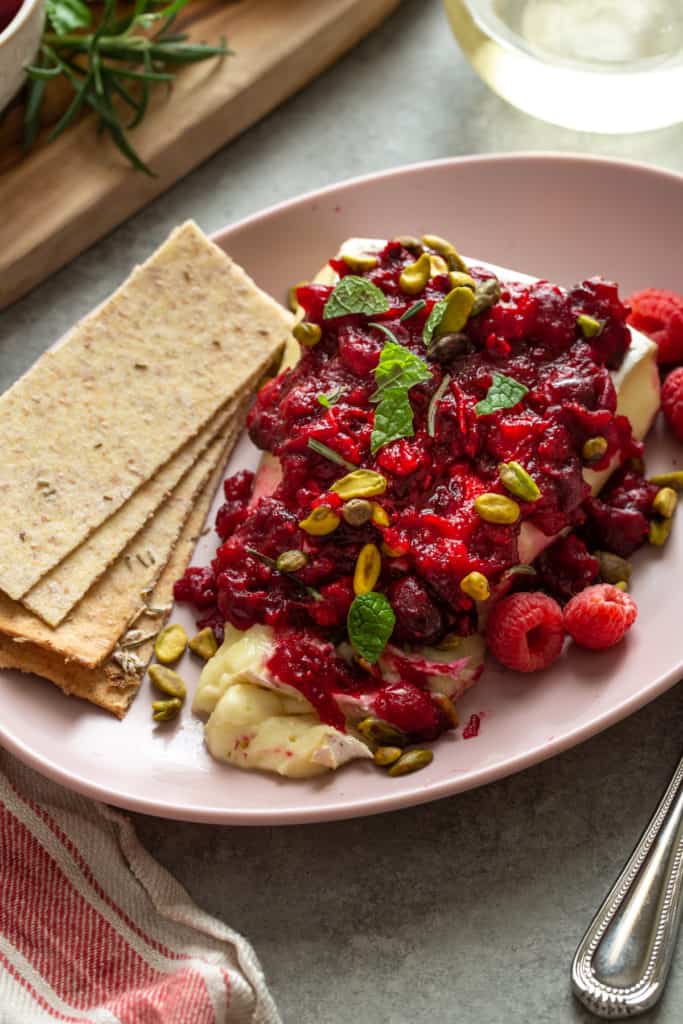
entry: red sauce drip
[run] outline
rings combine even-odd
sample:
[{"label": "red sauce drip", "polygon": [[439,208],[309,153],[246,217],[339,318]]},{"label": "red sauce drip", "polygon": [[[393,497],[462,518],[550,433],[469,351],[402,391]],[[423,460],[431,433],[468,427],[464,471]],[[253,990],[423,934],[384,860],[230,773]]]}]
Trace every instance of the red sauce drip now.
[{"label": "red sauce drip", "polygon": [[479,734],[481,722],[480,716],[476,714],[472,714],[469,719],[463,730],[463,739],[468,739],[477,737]]}]

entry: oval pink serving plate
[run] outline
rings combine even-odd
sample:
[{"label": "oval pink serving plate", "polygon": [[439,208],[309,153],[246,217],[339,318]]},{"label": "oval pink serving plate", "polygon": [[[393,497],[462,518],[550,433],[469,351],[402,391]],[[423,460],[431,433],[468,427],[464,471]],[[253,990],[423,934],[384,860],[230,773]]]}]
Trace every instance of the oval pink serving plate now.
[{"label": "oval pink serving plate", "polygon": [[[683,575],[683,528],[677,527],[665,551],[644,550],[637,556],[633,592],[641,611],[635,628],[621,647],[599,655],[571,648],[549,672],[528,678],[487,666],[483,679],[458,705],[463,723],[474,713],[481,714],[480,736],[464,741],[460,732],[437,743],[432,765],[415,775],[392,780],[369,764],[352,765],[324,779],[293,781],[251,774],[214,762],[204,750],[201,724],[186,707],[176,727],[153,728],[148,681],[122,724],[76,699],[67,699],[48,683],[8,671],[0,673],[2,700],[0,738],[6,748],[43,773],[90,796],[135,810],[178,819],[249,825],[323,821],[387,811],[451,795],[513,773],[585,740],[655,698],[683,675],[680,610],[676,600],[662,600],[663,585]],[[435,232],[453,238],[466,254],[565,284],[599,273],[619,281],[624,294],[650,285],[681,290],[679,210],[683,209],[683,177],[636,165],[588,158],[539,154],[457,159],[405,168],[344,183],[269,209],[219,233],[215,238],[266,289],[282,300],[290,283],[311,276],[346,237]],[[683,465],[683,449],[670,443],[660,425],[648,446],[648,464],[653,472]],[[243,439],[228,471],[256,463],[255,450]],[[194,561],[209,561],[215,542],[204,537]],[[192,688],[198,672],[189,659],[181,668]],[[179,607],[173,618],[192,629],[191,615]]]}]

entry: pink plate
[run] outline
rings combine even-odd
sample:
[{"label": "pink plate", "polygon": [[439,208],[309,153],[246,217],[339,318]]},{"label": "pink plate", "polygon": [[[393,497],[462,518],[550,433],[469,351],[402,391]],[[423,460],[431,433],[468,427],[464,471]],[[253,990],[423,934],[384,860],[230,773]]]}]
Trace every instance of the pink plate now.
[{"label": "pink plate", "polygon": [[[643,550],[636,559],[634,593],[640,608],[638,623],[622,647],[599,655],[573,649],[549,672],[529,679],[488,666],[483,679],[459,705],[463,722],[473,713],[482,714],[480,736],[464,741],[460,734],[439,741],[433,763],[418,774],[392,780],[369,764],[353,765],[321,780],[298,782],[247,773],[212,761],[203,748],[202,725],[186,707],[177,726],[153,729],[147,681],[123,724],[78,700],[67,700],[48,683],[7,671],[0,673],[1,706],[0,739],[9,750],[46,775],[90,796],[138,811],[180,819],[248,825],[321,821],[376,813],[428,801],[483,784],[522,769],[582,741],[639,708],[675,683],[683,673],[679,603],[661,598],[669,582],[683,575],[683,530],[676,528],[665,551]],[[597,273],[619,280],[624,293],[651,285],[680,290],[680,211],[683,207],[683,177],[638,165],[589,158],[534,154],[458,159],[410,167],[341,184],[276,207],[219,233],[216,240],[279,300],[291,283],[312,275],[346,237],[435,232],[455,239],[463,253],[566,284]],[[649,467],[661,471],[681,464],[681,453],[661,433],[649,442]],[[244,438],[229,470],[255,464],[255,452]],[[189,660],[181,669],[192,686],[197,671]],[[192,629],[192,620],[181,607],[173,617]],[[209,536],[194,560],[211,557]]]}]

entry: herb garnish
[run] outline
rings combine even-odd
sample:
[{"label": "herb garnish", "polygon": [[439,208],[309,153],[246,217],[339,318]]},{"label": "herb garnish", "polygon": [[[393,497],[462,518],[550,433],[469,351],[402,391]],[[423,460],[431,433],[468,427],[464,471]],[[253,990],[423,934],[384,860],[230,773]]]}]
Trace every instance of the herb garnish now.
[{"label": "herb garnish", "polygon": [[528,392],[528,388],[513,378],[495,371],[492,375],[493,380],[485,398],[476,404],[475,411],[478,416],[490,414],[500,410],[515,407]]},{"label": "herb garnish", "polygon": [[344,388],[339,387],[326,394],[322,393],[317,396],[317,400],[320,405],[327,409],[332,408],[340,399],[344,393]]},{"label": "herb garnish", "polygon": [[[24,143],[27,148],[33,144],[40,128],[40,112],[47,81],[53,78],[64,78],[73,91],[73,100],[48,136],[48,141],[55,139],[72,123],[85,107],[89,107],[98,115],[100,128],[107,132],[124,157],[137,169],[152,175],[129,141],[128,133],[141,122],[147,112],[151,86],[158,82],[172,83],[174,76],[166,67],[197,62],[230,53],[223,40],[218,46],[188,43],[186,33],[170,33],[176,16],[189,0],[177,0],[160,9],[154,0],[136,0],[131,10],[122,16],[115,0],[105,0],[99,21],[94,25],[92,8],[82,0],[46,0],[47,29],[43,34],[36,61],[26,69],[30,81],[24,119]],[[131,120],[125,125],[119,107],[119,100],[131,110]],[[160,24],[155,32],[149,31]]]},{"label": "herb garnish", "polygon": [[377,592],[371,592],[356,596],[350,607],[347,618],[347,627],[350,641],[357,653],[369,663],[374,664],[382,653],[394,629],[396,618],[390,602],[384,594]]},{"label": "herb garnish", "polygon": [[316,589],[305,584],[294,574],[278,568],[276,561],[268,556],[249,546],[245,546],[245,551],[249,554],[274,571],[294,582],[316,601],[323,600],[322,594]]},{"label": "herb garnish", "polygon": [[430,346],[434,338],[435,331],[437,330],[445,313],[448,302],[444,299],[436,303],[433,307],[423,328],[423,341],[426,346]]},{"label": "herb garnish", "polygon": [[309,448],[327,459],[352,471],[359,468],[347,460],[341,455],[323,443],[313,438],[309,438],[307,444]]},{"label": "herb garnish", "polygon": [[354,275],[346,275],[338,283],[327,301],[323,310],[323,318],[328,319],[353,314],[359,314],[367,316],[374,316],[388,311],[390,307],[385,295],[379,288],[370,281],[362,277]]},{"label": "herb garnish", "polygon": [[435,423],[438,404],[443,397],[447,389],[451,379],[450,374],[446,374],[443,378],[439,386],[433,395],[428,408],[427,425],[427,431],[429,436],[433,438],[435,435]]},{"label": "herb garnish", "polygon": [[432,373],[425,362],[406,348],[393,342],[387,342],[382,351],[379,362],[375,370],[376,390],[369,400],[377,405],[371,439],[371,450],[373,454],[381,447],[395,440],[414,436],[413,412],[408,395],[409,390],[414,386],[431,379]]},{"label": "herb garnish", "polygon": [[426,305],[425,300],[421,299],[414,303],[404,312],[400,318],[400,322],[403,323],[411,318],[423,309]]}]

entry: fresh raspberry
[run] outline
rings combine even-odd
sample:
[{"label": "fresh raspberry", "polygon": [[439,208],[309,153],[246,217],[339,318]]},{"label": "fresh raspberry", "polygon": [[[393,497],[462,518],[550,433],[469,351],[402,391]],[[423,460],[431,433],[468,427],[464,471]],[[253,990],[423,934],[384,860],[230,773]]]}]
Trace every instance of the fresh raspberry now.
[{"label": "fresh raspberry", "polygon": [[672,291],[650,288],[634,294],[628,301],[632,307],[629,323],[649,336],[658,346],[658,362],[663,363],[676,363],[683,362],[683,296]]},{"label": "fresh raspberry", "polygon": [[564,623],[568,632],[579,645],[592,649],[601,649],[611,647],[620,641],[636,619],[637,607],[633,599],[627,594],[610,584],[597,584],[587,588],[569,601],[564,612]]},{"label": "fresh raspberry", "polygon": [[673,433],[679,440],[683,441],[683,366],[675,369],[667,376],[662,387],[661,396],[662,408],[666,419]]},{"label": "fresh raspberry", "polygon": [[555,600],[540,592],[520,592],[508,596],[495,605],[490,614],[487,626],[487,640],[492,653],[505,667],[522,672],[531,672],[546,668],[561,655],[565,633],[561,608]]}]

